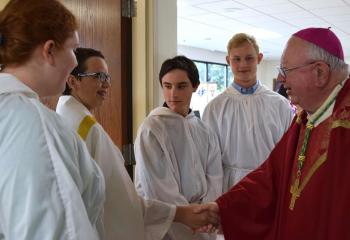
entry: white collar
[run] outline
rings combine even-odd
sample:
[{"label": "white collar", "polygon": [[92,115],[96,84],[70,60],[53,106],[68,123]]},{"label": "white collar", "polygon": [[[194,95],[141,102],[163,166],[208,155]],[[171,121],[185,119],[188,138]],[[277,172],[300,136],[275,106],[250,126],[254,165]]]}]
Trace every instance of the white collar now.
[{"label": "white collar", "polygon": [[[346,82],[347,79],[345,79],[335,87],[331,93],[321,106],[313,113],[307,116],[309,122],[310,121],[314,121],[314,120],[320,113],[320,112],[324,110],[324,109],[329,103],[331,101],[335,98],[336,98],[338,94],[343,87]],[[314,124],[315,128],[317,126],[331,115],[333,111],[335,103],[335,100],[331,105],[323,114]]]},{"label": "white collar", "polygon": [[39,99],[39,98],[38,94],[14,76],[12,74],[4,73],[0,73],[0,83],[1,87],[0,90],[0,94],[11,93],[22,93],[29,97]]}]

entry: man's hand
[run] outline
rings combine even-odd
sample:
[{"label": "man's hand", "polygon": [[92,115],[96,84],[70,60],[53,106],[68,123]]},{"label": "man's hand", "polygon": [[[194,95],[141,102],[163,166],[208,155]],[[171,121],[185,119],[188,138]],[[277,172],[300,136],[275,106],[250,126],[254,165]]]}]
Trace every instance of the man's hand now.
[{"label": "man's hand", "polygon": [[201,227],[195,229],[196,232],[204,232],[211,233],[213,232],[222,233],[222,231],[220,223],[219,212],[219,208],[216,202],[210,202],[208,203],[199,205],[195,210],[195,213],[209,212],[211,215],[215,215],[217,217],[217,221],[215,224],[213,223],[205,225]]},{"label": "man's hand", "polygon": [[174,222],[180,222],[184,224],[197,231],[204,232],[212,232],[216,230],[219,226],[219,208],[215,202],[212,202],[204,204],[193,204],[185,206],[177,206]]}]

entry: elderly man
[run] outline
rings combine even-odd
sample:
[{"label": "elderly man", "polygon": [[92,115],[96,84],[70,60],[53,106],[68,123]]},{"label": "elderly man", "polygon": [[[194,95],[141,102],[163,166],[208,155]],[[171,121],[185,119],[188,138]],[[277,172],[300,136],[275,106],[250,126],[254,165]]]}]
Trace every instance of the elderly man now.
[{"label": "elderly man", "polygon": [[239,239],[350,239],[349,223],[350,219],[350,190],[348,185],[350,169],[350,159],[347,154],[350,143],[350,86],[348,65],[344,61],[342,46],[335,34],[330,29],[316,28],[308,28],[295,33],[289,40],[282,56],[279,77],[285,86],[288,94],[293,104],[299,104],[304,110],[294,119],[290,128],[282,138],[263,165],[248,175],[228,192],[212,203],[202,207],[219,213],[221,224],[226,240]]}]

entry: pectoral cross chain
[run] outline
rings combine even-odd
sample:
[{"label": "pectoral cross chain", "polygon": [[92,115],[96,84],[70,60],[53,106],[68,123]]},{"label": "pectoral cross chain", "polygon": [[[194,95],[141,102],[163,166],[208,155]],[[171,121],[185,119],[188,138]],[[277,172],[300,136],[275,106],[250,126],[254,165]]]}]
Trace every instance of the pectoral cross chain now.
[{"label": "pectoral cross chain", "polygon": [[299,176],[298,176],[295,181],[293,185],[292,185],[290,189],[290,193],[292,194],[290,203],[289,208],[291,210],[295,209],[294,208],[295,203],[297,199],[300,195],[301,189],[299,188],[300,178]]}]

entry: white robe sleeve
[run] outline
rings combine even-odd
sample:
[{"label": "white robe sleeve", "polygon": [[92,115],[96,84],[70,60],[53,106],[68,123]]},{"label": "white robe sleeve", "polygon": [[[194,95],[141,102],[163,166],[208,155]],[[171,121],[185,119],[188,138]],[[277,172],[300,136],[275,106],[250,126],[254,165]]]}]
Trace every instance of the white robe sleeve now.
[{"label": "white robe sleeve", "polygon": [[[20,109],[15,107],[16,111],[21,112],[21,115],[7,112],[9,116],[4,118],[0,125],[1,138],[0,159],[0,217],[1,225],[0,234],[5,239],[25,240],[42,239],[75,240],[95,240],[99,238],[96,230],[100,217],[96,212],[101,213],[101,205],[95,204],[95,199],[101,196],[97,191],[104,191],[104,181],[94,181],[100,177],[99,170],[89,157],[86,148],[74,138],[73,134],[65,134],[69,131],[58,132],[54,125],[50,125],[50,119],[44,119],[33,113],[34,109],[28,109],[28,104]],[[6,123],[9,119],[11,122]]]},{"label": "white robe sleeve", "polygon": [[151,131],[144,129],[140,131],[140,132],[135,141],[135,156],[136,160],[135,181],[136,188],[139,194],[147,199],[157,199],[161,201],[173,203],[177,205],[186,205],[189,203],[186,199],[180,192],[179,186],[181,185],[175,176],[174,165],[173,167],[167,149],[161,147],[161,143],[159,142]]},{"label": "white robe sleeve", "polygon": [[142,208],[143,216],[145,227],[145,240],[162,239],[170,228],[175,216],[176,210],[176,206],[155,200],[146,200],[141,197],[139,197]]},{"label": "white robe sleeve", "polygon": [[[164,203],[154,200],[145,200],[137,194],[135,187],[130,178],[124,166],[124,160],[120,151],[99,124],[95,124],[90,130],[86,140],[86,143],[92,155],[102,169],[106,179],[106,189],[105,218],[106,239],[141,239],[149,240],[162,239],[170,227],[175,216],[176,208],[174,205]],[[116,228],[116,226],[125,226],[122,228]]]},{"label": "white robe sleeve", "polygon": [[207,189],[207,193],[205,197],[203,198],[203,202],[207,202],[216,200],[216,198],[222,195],[223,183],[223,171],[221,155],[220,147],[219,146],[217,136],[210,129],[209,141],[208,158],[208,162],[206,167],[206,171]]},{"label": "white robe sleeve", "polygon": [[202,119],[211,129],[215,134],[218,140],[221,153],[222,153],[222,149],[220,141],[220,131],[218,122],[219,122],[217,118],[220,116],[211,108],[214,108],[213,104],[209,103],[206,107],[203,113]]},{"label": "white robe sleeve", "polygon": [[[87,184],[85,185],[85,189],[82,194],[82,198],[86,207],[88,216],[90,218],[94,228],[97,230],[100,239],[105,239],[105,232],[103,219],[104,211],[103,206],[95,204],[100,200],[96,199],[101,195],[101,191],[104,196],[105,201],[105,182],[102,171],[92,158],[87,149],[84,142],[77,135],[77,139],[80,143],[78,145],[80,149],[78,152],[80,153],[79,159],[80,173],[81,176]],[[94,180],[98,178],[98,181]],[[103,183],[103,185],[100,184]]]},{"label": "white robe sleeve", "polygon": [[86,139],[86,143],[91,155],[102,169],[105,178],[106,186],[106,200],[104,205],[105,211],[104,216],[105,240],[123,239],[144,239],[144,224],[141,212],[142,211],[136,191],[132,182],[124,166],[124,160],[121,153],[114,143],[103,129],[97,122],[89,131]]}]

